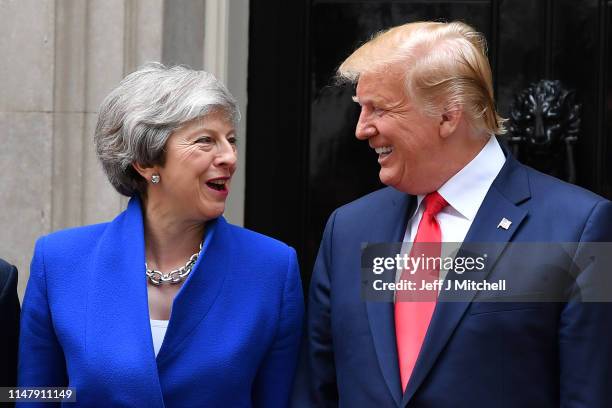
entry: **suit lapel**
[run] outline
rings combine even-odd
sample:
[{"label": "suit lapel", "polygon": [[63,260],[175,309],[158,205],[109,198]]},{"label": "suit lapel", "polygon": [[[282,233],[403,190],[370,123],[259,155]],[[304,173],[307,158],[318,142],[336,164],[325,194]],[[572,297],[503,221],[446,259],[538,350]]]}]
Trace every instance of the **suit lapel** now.
[{"label": "suit lapel", "polygon": [[157,358],[158,368],[169,362],[174,354],[180,351],[181,345],[188,336],[193,333],[200,322],[204,319],[220,293],[227,274],[230,268],[229,263],[232,252],[232,241],[229,236],[230,232],[226,221],[221,217],[207,223],[204,243],[199,257],[192,272],[175,298],[172,308],[171,317],[167,332]]},{"label": "suit lapel", "polygon": [[[138,393],[143,406],[160,407],[164,405],[153,348],[150,326],[144,264],[145,260],[143,222],[139,199],[133,197],[130,201],[127,209],[108,225],[98,243],[89,270],[90,274],[86,318],[86,356],[92,366],[104,367],[104,382],[108,383],[106,388],[116,389],[119,396],[123,392]],[[132,398],[136,395],[125,396]]]},{"label": "suit lapel", "polygon": [[[395,337],[394,310],[392,302],[374,302],[368,301],[366,305],[369,323],[379,365],[386,383],[396,403],[400,404],[402,394]],[[403,238],[407,221],[416,208],[416,201],[415,197],[393,190],[393,198],[382,204],[382,208],[375,209],[376,217],[376,222],[372,227],[369,237],[369,243],[401,242]]]},{"label": "suit lapel", "polygon": [[[487,249],[487,260],[484,272],[484,277],[488,276],[506,246],[527,216],[527,212],[517,205],[530,198],[529,185],[525,169],[509,155],[507,161],[489,190],[466,236],[465,243],[483,243]],[[466,294],[463,302],[444,301],[443,296],[437,304],[419,356],[403,397],[402,407],[408,403],[424,380],[455,330],[477,292],[471,291]],[[497,228],[503,217],[513,222],[508,229]],[[450,279],[464,279],[467,277],[449,272]]]}]

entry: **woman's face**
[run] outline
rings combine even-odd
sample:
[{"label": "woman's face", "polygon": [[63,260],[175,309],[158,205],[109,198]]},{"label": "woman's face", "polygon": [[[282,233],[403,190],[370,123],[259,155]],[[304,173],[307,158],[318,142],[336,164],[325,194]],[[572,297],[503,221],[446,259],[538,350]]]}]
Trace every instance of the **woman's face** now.
[{"label": "woman's face", "polygon": [[237,157],[235,128],[224,112],[213,112],[202,118],[187,122],[173,132],[166,143],[165,164],[157,169],[162,181],[156,185],[149,184],[149,198],[159,200],[158,204],[167,211],[172,211],[174,216],[195,221],[205,221],[218,217],[224,212],[226,199],[229,193],[231,178],[236,168]]}]

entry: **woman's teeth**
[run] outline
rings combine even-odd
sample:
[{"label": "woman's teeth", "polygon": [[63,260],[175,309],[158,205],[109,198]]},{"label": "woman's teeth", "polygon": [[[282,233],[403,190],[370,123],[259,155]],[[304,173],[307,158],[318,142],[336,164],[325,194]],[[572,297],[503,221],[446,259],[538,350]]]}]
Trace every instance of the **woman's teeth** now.
[{"label": "woman's teeth", "polygon": [[225,190],[225,185],[227,180],[213,180],[206,183],[208,186],[216,190],[223,191],[221,190]]}]

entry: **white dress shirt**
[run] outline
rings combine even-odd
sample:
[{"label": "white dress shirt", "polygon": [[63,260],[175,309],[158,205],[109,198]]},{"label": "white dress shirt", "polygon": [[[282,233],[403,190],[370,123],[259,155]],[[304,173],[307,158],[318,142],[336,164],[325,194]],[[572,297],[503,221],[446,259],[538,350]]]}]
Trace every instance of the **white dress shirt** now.
[{"label": "white dress shirt", "polygon": [[[482,203],[489,189],[505,162],[506,158],[496,138],[492,136],[476,157],[438,189],[438,193],[450,204],[442,210],[436,217],[441,230],[441,236],[442,242],[448,242],[459,243],[463,242]],[[416,212],[408,221],[403,241],[406,245],[405,249],[407,253],[417,233],[419,223],[424,212],[423,195],[418,195],[417,200],[418,206]],[[443,247],[442,257],[448,256],[458,247],[456,246]],[[442,280],[447,271],[440,271]]]}]

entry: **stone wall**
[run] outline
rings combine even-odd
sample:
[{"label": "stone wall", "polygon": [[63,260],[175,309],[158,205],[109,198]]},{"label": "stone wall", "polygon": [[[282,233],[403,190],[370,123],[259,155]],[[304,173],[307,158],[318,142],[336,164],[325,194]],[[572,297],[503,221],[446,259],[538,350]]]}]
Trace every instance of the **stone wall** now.
[{"label": "stone wall", "polygon": [[[126,206],[127,199],[116,193],[106,179],[95,157],[92,140],[99,104],[107,93],[127,74],[148,61],[186,64],[199,69],[205,67],[226,82],[246,112],[246,85],[248,18],[248,0],[225,0],[0,0],[0,138],[0,257],[18,266],[20,273],[19,291],[22,296],[29,273],[29,264],[35,240],[42,235],[60,229],[110,220]],[[243,119],[239,131],[241,164],[236,174],[226,216],[231,222],[242,224],[244,201],[244,154],[246,138]]]}]

